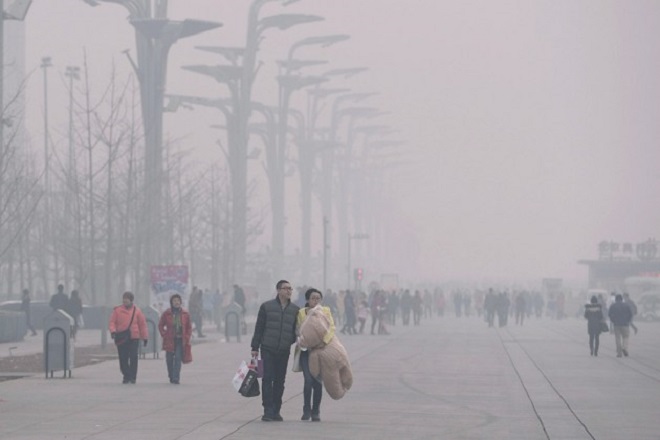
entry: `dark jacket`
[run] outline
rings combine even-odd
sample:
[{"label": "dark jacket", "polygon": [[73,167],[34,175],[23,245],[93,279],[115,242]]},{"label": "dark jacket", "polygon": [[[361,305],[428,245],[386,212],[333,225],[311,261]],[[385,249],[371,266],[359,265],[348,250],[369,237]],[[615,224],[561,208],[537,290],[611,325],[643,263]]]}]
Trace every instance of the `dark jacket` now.
[{"label": "dark jacket", "polygon": [[628,304],[618,301],[610,306],[608,315],[613,325],[618,326],[629,326],[632,319],[632,313],[631,309]]},{"label": "dark jacket", "polygon": [[587,329],[589,334],[597,334],[601,333],[602,323],[604,320],[604,316],[601,305],[599,303],[593,304],[590,303],[585,305],[585,310],[584,317],[588,320],[588,324]]},{"label": "dark jacket", "polygon": [[253,337],[251,343],[251,347],[253,351],[263,350],[274,353],[285,352],[289,353],[291,345],[296,341],[296,318],[300,308],[290,301],[283,309],[278,296],[272,300],[264,302],[260,307]]},{"label": "dark jacket", "polygon": [[68,310],[69,299],[67,295],[62,292],[58,292],[52,296],[49,303],[51,308],[55,310],[60,309],[64,311]]}]

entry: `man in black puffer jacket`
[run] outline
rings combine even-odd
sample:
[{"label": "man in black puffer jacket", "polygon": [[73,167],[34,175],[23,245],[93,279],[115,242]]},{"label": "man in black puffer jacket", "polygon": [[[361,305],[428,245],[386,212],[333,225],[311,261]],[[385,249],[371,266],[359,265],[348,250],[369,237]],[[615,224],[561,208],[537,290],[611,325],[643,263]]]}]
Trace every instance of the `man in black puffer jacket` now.
[{"label": "man in black puffer jacket", "polygon": [[291,302],[292,290],[291,284],[285,280],[281,280],[276,284],[277,296],[273,299],[262,303],[259,310],[254,333],[251,343],[251,357],[256,358],[260,350],[263,363],[262,394],[262,403],[264,410],[263,421],[283,421],[280,412],[291,345],[296,341],[296,319],[299,307]]}]

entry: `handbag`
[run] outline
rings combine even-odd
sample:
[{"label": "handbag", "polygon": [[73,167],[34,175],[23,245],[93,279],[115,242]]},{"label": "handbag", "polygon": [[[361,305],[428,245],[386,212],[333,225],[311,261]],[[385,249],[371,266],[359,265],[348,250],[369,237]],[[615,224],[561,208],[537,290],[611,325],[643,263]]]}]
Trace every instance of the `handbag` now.
[{"label": "handbag", "polygon": [[601,326],[600,330],[602,333],[606,333],[610,330],[608,325],[605,321],[601,321]]},{"label": "handbag", "polygon": [[260,395],[260,389],[256,371],[253,369],[249,369],[249,370],[241,385],[238,392],[244,397],[255,397]]},{"label": "handbag", "polygon": [[128,341],[130,339],[131,335],[130,329],[132,324],[136,309],[134,308],[131,319],[128,326],[126,330],[119,332],[115,332],[115,334],[114,341],[117,346],[121,345]]},{"label": "handbag", "polygon": [[191,344],[185,344],[183,348],[183,353],[182,362],[183,364],[187,364],[192,362],[192,355]]},{"label": "handbag", "polygon": [[292,369],[293,372],[300,372],[302,371],[301,364],[301,360],[300,358],[302,351],[299,346],[296,346],[294,353],[294,355]]},{"label": "handbag", "polygon": [[245,397],[255,397],[260,395],[259,385],[256,371],[250,368],[246,362],[242,361],[232,380],[232,384],[239,394]]}]

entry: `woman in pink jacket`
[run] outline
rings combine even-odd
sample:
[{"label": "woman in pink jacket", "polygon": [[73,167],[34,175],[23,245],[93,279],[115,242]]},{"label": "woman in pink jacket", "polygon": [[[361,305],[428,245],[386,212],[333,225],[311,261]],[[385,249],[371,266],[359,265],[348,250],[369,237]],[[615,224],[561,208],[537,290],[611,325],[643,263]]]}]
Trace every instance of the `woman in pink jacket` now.
[{"label": "woman in pink jacket", "polygon": [[109,321],[109,330],[118,350],[120,369],[123,376],[123,384],[135,384],[136,380],[138,365],[138,345],[141,338],[146,346],[148,339],[148,330],[145,317],[139,308],[133,304],[134,298],[133,293],[127,291],[123,294],[122,299],[123,304],[114,308]]},{"label": "woman in pink jacket", "polygon": [[192,362],[191,345],[192,327],[190,315],[182,306],[182,300],[180,294],[174,294],[170,299],[170,303],[171,307],[162,314],[159,321],[158,328],[163,341],[162,347],[166,354],[166,362],[170,384],[180,384],[180,372],[182,363]]}]

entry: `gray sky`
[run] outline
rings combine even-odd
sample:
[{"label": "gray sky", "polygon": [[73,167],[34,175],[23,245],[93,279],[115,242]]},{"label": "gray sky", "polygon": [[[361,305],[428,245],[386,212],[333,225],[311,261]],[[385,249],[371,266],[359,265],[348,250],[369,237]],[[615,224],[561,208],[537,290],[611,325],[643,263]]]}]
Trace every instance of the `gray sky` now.
[{"label": "gray sky", "polygon": [[[423,278],[530,279],[553,276],[586,282],[586,269],[576,264],[577,259],[595,257],[599,240],[638,242],[657,235],[660,213],[658,205],[660,117],[660,47],[656,23],[660,22],[660,1],[573,1],[304,0],[283,10],[271,3],[263,9],[265,15],[286,12],[303,12],[325,16],[325,22],[267,33],[259,55],[265,62],[255,87],[255,97],[275,105],[274,60],[284,58],[291,43],[310,35],[349,34],[352,39],[335,47],[299,49],[300,58],[330,60],[329,66],[309,71],[316,74],[329,68],[364,66],[371,70],[349,81],[354,90],[380,92],[372,103],[390,113],[381,120],[401,131],[394,136],[405,141],[403,165],[391,175],[390,185],[393,196],[392,218],[401,233],[392,239],[401,255],[402,266],[390,268],[412,278],[414,270]],[[27,19],[27,70],[37,68],[42,55],[52,55],[51,127],[61,135],[66,129],[66,90],[61,78],[65,65],[82,64],[83,47],[87,48],[93,81],[105,85],[113,57],[118,70],[125,75],[130,68],[120,51],[135,46],[124,8],[109,3],[93,9],[80,0],[35,0]],[[247,1],[227,0],[170,0],[170,19],[197,18],[224,22],[224,28],[178,43],[171,52],[167,92],[220,96],[223,90],[211,82],[178,68],[183,65],[221,62],[212,56],[192,49],[197,45],[244,45]],[[207,126],[221,119],[212,111],[197,110],[166,115],[166,133],[194,150],[201,159],[221,160],[221,154],[214,145],[218,134]],[[28,126],[37,152],[43,135],[41,72],[35,73],[28,86]],[[290,213],[298,211],[297,193],[289,192]],[[267,207],[268,194],[265,185],[261,190],[262,207]],[[292,231],[290,251],[300,245]]]}]

